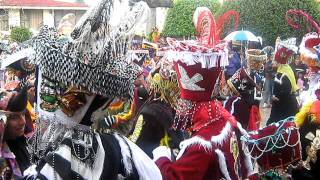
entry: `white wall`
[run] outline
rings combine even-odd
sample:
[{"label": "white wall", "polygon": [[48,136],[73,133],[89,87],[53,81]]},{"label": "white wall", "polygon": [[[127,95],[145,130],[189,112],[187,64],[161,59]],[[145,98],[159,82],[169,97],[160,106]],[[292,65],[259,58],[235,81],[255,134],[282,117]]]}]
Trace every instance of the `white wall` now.
[{"label": "white wall", "polygon": [[43,21],[44,25],[46,25],[50,27],[54,27],[54,11],[52,10],[43,10]]},{"label": "white wall", "polygon": [[162,32],[164,25],[167,14],[169,8],[162,8],[160,7],[156,9],[156,25],[158,28],[160,32]]},{"label": "white wall", "polygon": [[9,27],[21,26],[20,25],[20,9],[10,9],[9,12],[9,21],[8,19]]}]

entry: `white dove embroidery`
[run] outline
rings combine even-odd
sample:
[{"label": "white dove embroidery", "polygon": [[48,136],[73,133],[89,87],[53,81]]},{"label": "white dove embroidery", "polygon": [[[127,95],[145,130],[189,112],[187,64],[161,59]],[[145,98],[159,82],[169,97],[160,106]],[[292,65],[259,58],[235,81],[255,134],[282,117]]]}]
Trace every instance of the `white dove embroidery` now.
[{"label": "white dove embroidery", "polygon": [[206,90],[195,83],[202,81],[203,80],[203,76],[201,74],[197,73],[190,78],[188,75],[186,71],[182,66],[178,65],[178,68],[181,76],[180,81],[182,88],[187,90],[196,91],[204,91]]}]

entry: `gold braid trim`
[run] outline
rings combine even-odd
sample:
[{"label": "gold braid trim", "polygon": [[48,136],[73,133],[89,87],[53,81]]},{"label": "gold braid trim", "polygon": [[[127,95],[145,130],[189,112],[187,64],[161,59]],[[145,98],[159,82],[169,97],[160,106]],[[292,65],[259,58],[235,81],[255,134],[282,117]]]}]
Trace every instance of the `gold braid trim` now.
[{"label": "gold braid trim", "polygon": [[167,132],[165,132],[165,136],[160,140],[160,144],[161,146],[165,146],[169,147],[169,145],[170,137],[169,137]]},{"label": "gold braid trim", "polygon": [[138,119],[133,132],[128,138],[130,140],[135,143],[136,143],[136,142],[139,137],[140,136],[144,121],[143,116],[144,115],[140,115],[138,118]]}]

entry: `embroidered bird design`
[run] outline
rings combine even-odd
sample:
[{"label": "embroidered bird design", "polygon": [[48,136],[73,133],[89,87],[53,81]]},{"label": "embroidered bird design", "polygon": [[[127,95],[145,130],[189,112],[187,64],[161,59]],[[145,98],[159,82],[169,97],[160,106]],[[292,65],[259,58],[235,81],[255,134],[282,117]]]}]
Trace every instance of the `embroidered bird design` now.
[{"label": "embroidered bird design", "polygon": [[201,74],[197,73],[190,78],[187,73],[185,69],[182,66],[178,65],[178,68],[181,76],[180,79],[180,83],[183,89],[194,91],[204,91],[206,90],[195,83],[197,83],[203,80],[203,76]]}]

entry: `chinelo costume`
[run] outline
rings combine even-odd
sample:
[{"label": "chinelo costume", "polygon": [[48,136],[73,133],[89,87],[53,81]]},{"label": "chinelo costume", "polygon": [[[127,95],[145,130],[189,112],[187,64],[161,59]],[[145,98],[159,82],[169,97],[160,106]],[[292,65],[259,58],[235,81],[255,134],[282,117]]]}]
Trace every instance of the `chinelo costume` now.
[{"label": "chinelo costume", "polygon": [[298,112],[298,102],[296,96],[296,92],[298,88],[294,74],[290,66],[287,64],[289,59],[293,54],[295,52],[297,52],[296,42],[296,38],[292,38],[285,41],[280,41],[276,46],[275,56],[275,60],[279,65],[274,79],[273,98],[271,112],[270,116],[267,122],[267,125],[278,121],[294,115]]},{"label": "chinelo costume", "polygon": [[301,43],[300,48],[301,58],[302,62],[309,66],[309,72],[307,75],[307,77],[309,81],[309,89],[305,91],[301,92],[300,97],[302,103],[304,106],[304,104],[312,102],[317,99],[316,94],[315,96],[315,91],[320,88],[320,72],[319,74],[320,68],[320,64],[318,55],[319,49],[319,45],[317,41],[315,40],[319,38],[319,33],[318,33],[312,32],[314,33],[309,33],[305,35]]},{"label": "chinelo costume", "polygon": [[[192,180],[203,179],[244,179],[249,177],[252,173],[252,166],[250,158],[244,155],[243,150],[239,137],[246,132],[230,113],[224,109],[221,103],[214,98],[218,96],[221,86],[221,77],[223,73],[221,67],[227,65],[227,54],[223,45],[213,46],[216,42],[212,41],[214,35],[207,33],[207,37],[200,35],[200,41],[207,44],[201,44],[194,42],[181,42],[171,39],[167,39],[174,50],[167,53],[169,59],[173,61],[180,89],[180,103],[178,103],[177,113],[174,126],[175,129],[185,129],[191,131],[192,137],[180,143],[180,151],[175,162],[171,157],[169,149],[163,146],[156,148],[153,152],[154,159],[160,170],[164,179],[188,179]],[[206,25],[214,23],[211,12],[206,8],[201,8],[196,14],[200,15],[196,24],[205,21],[211,21]],[[205,26],[202,32],[207,32],[212,27]]]},{"label": "chinelo costume", "polygon": [[[293,179],[320,179],[320,162],[318,158],[320,150],[320,145],[319,141],[320,135],[320,73],[320,26],[316,23],[317,32],[313,32],[309,33],[304,36],[300,45],[300,54],[302,62],[306,64],[309,68],[308,78],[309,80],[309,89],[301,93],[300,97],[302,101],[303,105],[299,112],[295,117],[295,122],[299,129],[302,148],[302,160],[301,167],[299,167],[293,171]],[[307,15],[306,13],[300,10],[301,11],[294,11],[292,12],[300,13],[304,16]],[[308,22],[315,23],[312,17],[309,15]]]},{"label": "chinelo costume", "polygon": [[224,106],[241,124],[246,130],[257,130],[259,126],[260,119],[259,106],[257,102],[261,99],[256,95],[259,94],[256,82],[257,83],[256,72],[262,68],[263,64],[266,60],[267,56],[260,50],[256,49],[251,49],[247,50],[248,68],[240,68],[231,78],[227,80],[227,86],[229,90],[230,97],[225,101]]},{"label": "chinelo costume", "polygon": [[33,40],[32,47],[34,51],[33,61],[37,66],[37,110],[36,133],[29,141],[29,147],[34,165],[24,172],[26,179],[114,179],[122,178],[137,179],[161,179],[161,175],[155,164],[145,153],[129,140],[115,132],[99,133],[92,130],[89,125],[101,118],[95,111],[106,106],[111,98],[133,98],[134,80],[141,72],[140,68],[134,64],[130,64],[125,61],[128,48],[134,28],[146,15],[148,8],[145,2],[140,2],[131,7],[127,6],[128,2],[123,0],[121,5],[125,11],[118,13],[115,4],[120,2],[109,0],[102,0],[97,5],[92,7],[80,20],[71,34],[71,40],[61,40],[54,29],[44,26]]}]

